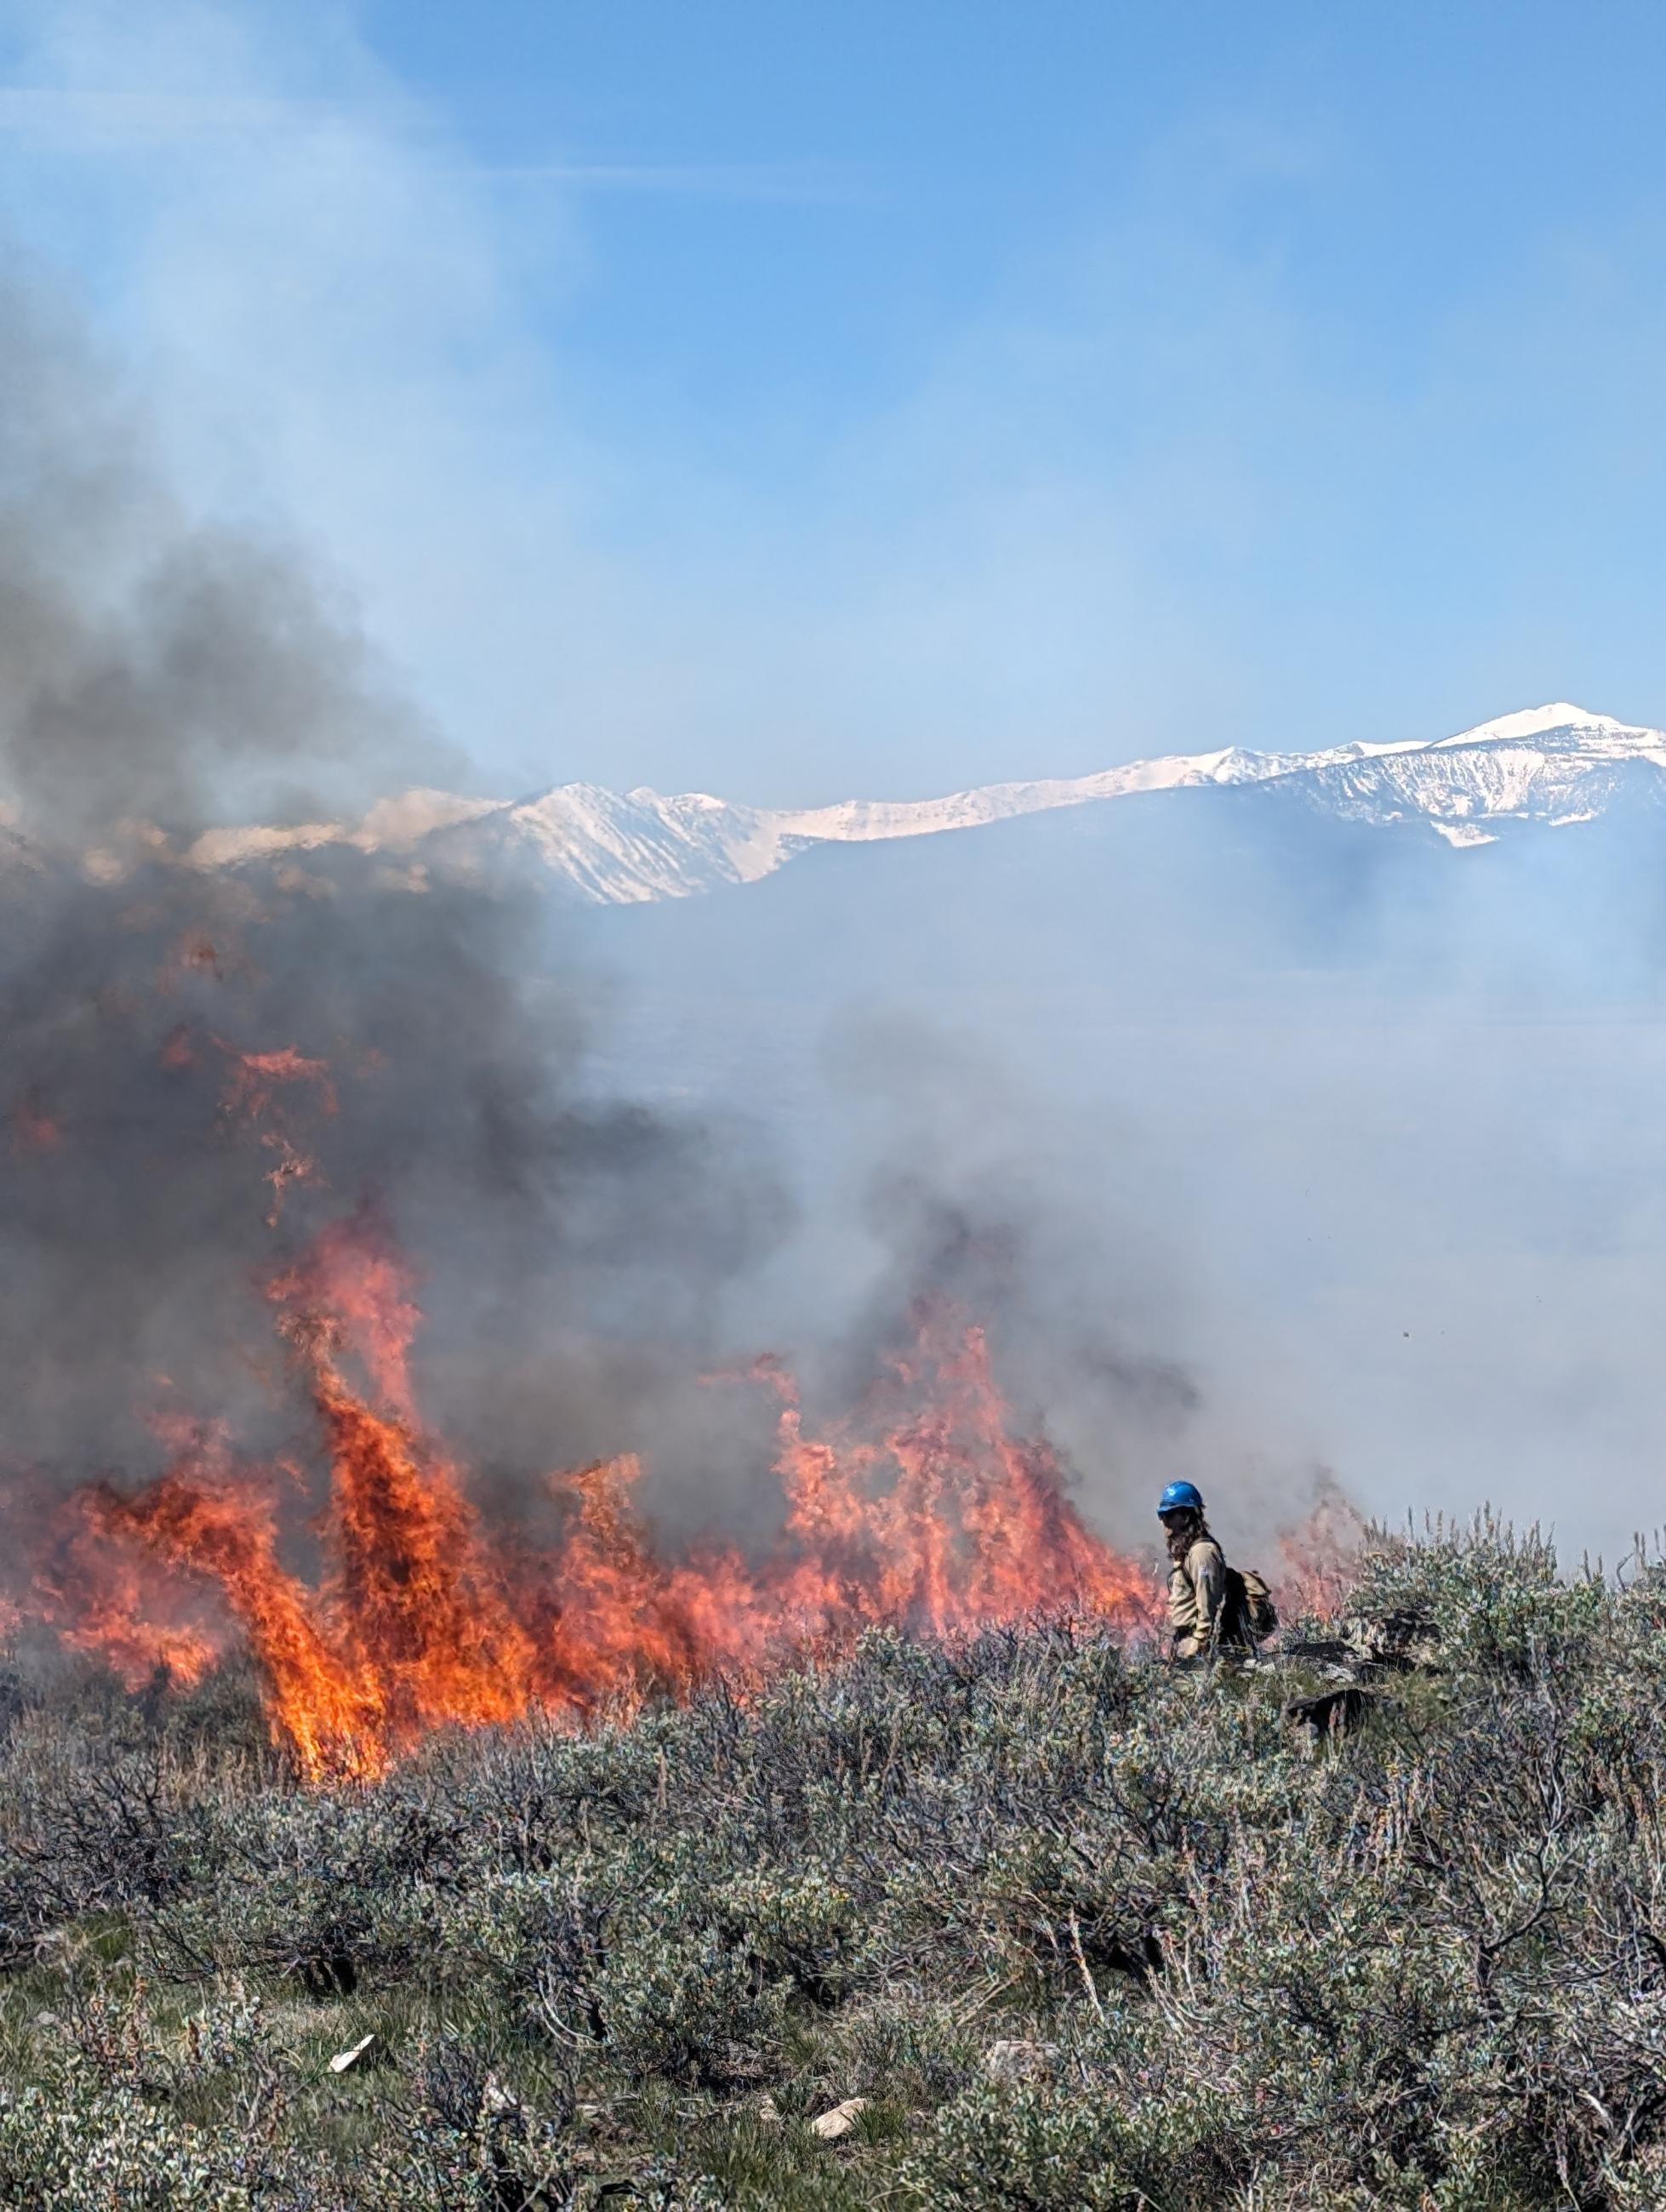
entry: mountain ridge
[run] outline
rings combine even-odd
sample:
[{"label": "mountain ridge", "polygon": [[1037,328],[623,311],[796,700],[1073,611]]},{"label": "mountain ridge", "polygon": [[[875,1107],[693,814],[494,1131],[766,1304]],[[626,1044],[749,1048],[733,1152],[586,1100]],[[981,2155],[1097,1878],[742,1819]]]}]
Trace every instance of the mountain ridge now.
[{"label": "mountain ridge", "polygon": [[201,868],[234,868],[335,846],[465,874],[526,866],[581,902],[602,905],[654,903],[759,881],[819,845],[888,842],[964,831],[1031,815],[1201,787],[1283,787],[1340,821],[1417,827],[1458,850],[1494,842],[1525,823],[1562,828],[1597,818],[1645,779],[1648,793],[1666,799],[1666,732],[1559,701],[1509,713],[1443,738],[1351,743],[1304,752],[1256,752],[1236,745],[1134,762],[1075,778],[1019,779],[915,801],[846,800],[809,809],[757,807],[699,792],[666,795],[643,786],[622,793],[589,782],[566,783],[518,800],[497,801],[421,788],[380,800],[359,821],[204,831],[181,857]]}]

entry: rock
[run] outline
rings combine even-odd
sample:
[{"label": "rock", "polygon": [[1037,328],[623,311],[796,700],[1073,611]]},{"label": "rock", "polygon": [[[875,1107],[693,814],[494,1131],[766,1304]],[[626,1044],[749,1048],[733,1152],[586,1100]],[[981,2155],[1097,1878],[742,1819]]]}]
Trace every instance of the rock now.
[{"label": "rock", "polygon": [[1311,1666],[1330,1679],[1341,1681],[1358,1680],[1359,1668],[1365,1663],[1365,1655],[1359,1643],[1341,1638],[1298,1638],[1287,1635],[1281,1642],[1280,1656],[1285,1661]]},{"label": "rock", "polygon": [[983,2070],[994,2081],[1016,2081],[1031,2079],[1049,2069],[1056,2057],[1056,2046],[1032,2039],[1015,2039],[996,2040],[982,2054]]},{"label": "rock", "polygon": [[1434,1670],[1439,1663],[1440,1643],[1438,1630],[1427,1616],[1400,1609],[1380,1621],[1346,1620],[1341,1625],[1343,1636],[1353,1652],[1370,1666],[1389,1671]]},{"label": "rock", "polygon": [[867,2109],[870,2100],[862,2097],[855,2097],[845,2100],[810,2122],[810,2132],[824,2141],[837,2140],[851,2132],[860,2114]]},{"label": "rock", "polygon": [[1314,1667],[1331,1680],[1359,1682],[1389,1675],[1440,1672],[1438,1634],[1432,1624],[1420,1616],[1399,1612],[1381,1623],[1350,1619],[1341,1622],[1340,1635],[1301,1638],[1286,1634],[1280,1644],[1280,1659]]},{"label": "rock", "polygon": [[1354,1732],[1362,1723],[1375,1699],[1371,1692],[1356,1686],[1346,1686],[1292,1702],[1286,1707],[1286,1719],[1290,1725],[1305,1731],[1307,1746],[1311,1751],[1324,1737],[1339,1737]]},{"label": "rock", "polygon": [[353,2046],[331,2057],[329,2062],[329,2070],[336,2074],[341,2074],[352,2068],[366,2053],[375,2040],[374,2032],[367,2034]]}]

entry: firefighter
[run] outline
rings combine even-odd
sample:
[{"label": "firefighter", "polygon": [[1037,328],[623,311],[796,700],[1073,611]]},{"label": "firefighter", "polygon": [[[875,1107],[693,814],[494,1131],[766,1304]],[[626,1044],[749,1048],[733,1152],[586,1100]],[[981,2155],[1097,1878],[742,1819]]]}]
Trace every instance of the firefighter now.
[{"label": "firefighter", "polygon": [[1252,1642],[1241,1619],[1242,1600],[1234,1605],[1233,1580],[1220,1547],[1207,1527],[1203,1498],[1195,1485],[1183,1480],[1169,1483],[1158,1503],[1158,1515],[1164,1530],[1170,1566],[1168,1596],[1174,1658],[1189,1660],[1211,1654],[1225,1644],[1241,1645]]}]

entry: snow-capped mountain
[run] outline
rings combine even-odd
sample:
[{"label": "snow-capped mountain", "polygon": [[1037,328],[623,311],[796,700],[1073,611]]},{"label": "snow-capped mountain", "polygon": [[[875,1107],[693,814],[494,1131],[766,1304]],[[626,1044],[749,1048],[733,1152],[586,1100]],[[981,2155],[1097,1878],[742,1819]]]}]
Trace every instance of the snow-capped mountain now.
[{"label": "snow-capped mountain", "polygon": [[997,784],[923,801],[842,803],[810,810],[759,809],[698,793],[666,796],[642,787],[622,794],[587,782],[559,786],[538,797],[502,804],[423,791],[381,803],[360,824],[209,832],[190,854],[201,866],[225,866],[334,844],[465,870],[531,862],[576,896],[594,903],[637,903],[677,898],[763,878],[817,845],[906,839],[966,830],[1018,817],[1200,787],[1278,786],[1322,813],[1357,823],[1420,825],[1457,848],[1488,843],[1527,823],[1560,827],[1591,820],[1638,793],[1666,798],[1666,732],[1626,724],[1562,701],[1500,717],[1444,739],[1370,744],[1353,742],[1310,753],[1257,753],[1237,747],[1140,762],[1079,778]]},{"label": "snow-capped mountain", "polygon": [[1315,757],[1287,771],[1310,787],[1314,802],[1343,818],[1378,823],[1422,821],[1456,847],[1487,844],[1526,822],[1559,828],[1590,821],[1609,811],[1623,793],[1639,787],[1651,798],[1666,797],[1666,732],[1624,724],[1563,702],[1507,715],[1428,745],[1346,750]]}]

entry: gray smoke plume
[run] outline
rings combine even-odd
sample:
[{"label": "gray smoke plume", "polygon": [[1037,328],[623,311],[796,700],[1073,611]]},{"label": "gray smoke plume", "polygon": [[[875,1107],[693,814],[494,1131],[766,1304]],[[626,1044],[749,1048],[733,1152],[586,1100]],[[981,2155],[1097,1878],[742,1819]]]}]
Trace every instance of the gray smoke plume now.
[{"label": "gray smoke plume", "polygon": [[696,1367],[715,1342],[717,1290],[776,1234],[781,1202],[765,1164],[714,1127],[593,1102],[581,1086],[586,1034],[570,996],[550,982],[546,924],[520,892],[441,879],[392,884],[356,851],[213,872],[187,858],[203,829],[233,819],[313,820],[454,763],[398,698],[344,609],[296,554],[251,532],[205,525],[179,511],[147,460],[141,422],[62,313],[13,281],[0,289],[0,775],[12,826],[0,862],[0,1365],[13,1488],[145,1476],[161,1462],[158,1412],[226,1421],[242,1449],[306,1455],[311,1431],[265,1290],[326,1225],[358,1216],[409,1258],[427,1319],[417,1349],[428,1410],[502,1480],[630,1441],[669,1368]]}]

